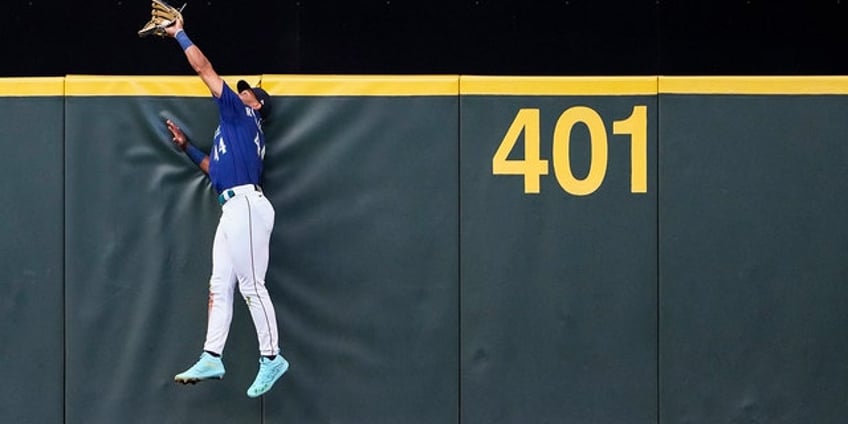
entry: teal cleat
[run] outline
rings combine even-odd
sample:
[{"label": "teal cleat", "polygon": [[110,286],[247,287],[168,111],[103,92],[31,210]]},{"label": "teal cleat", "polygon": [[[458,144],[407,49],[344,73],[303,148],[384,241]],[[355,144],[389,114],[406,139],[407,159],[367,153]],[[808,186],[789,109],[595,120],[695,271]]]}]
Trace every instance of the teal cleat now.
[{"label": "teal cleat", "polygon": [[259,361],[260,365],[258,373],[253,383],[247,390],[247,395],[252,398],[258,397],[269,391],[277,380],[287,371],[289,364],[281,355],[277,355],[272,361],[263,356]]},{"label": "teal cleat", "polygon": [[225,373],[223,363],[220,357],[216,357],[204,351],[198,361],[189,369],[175,376],[175,382],[185,384],[194,384],[200,381],[211,379],[222,379]]}]

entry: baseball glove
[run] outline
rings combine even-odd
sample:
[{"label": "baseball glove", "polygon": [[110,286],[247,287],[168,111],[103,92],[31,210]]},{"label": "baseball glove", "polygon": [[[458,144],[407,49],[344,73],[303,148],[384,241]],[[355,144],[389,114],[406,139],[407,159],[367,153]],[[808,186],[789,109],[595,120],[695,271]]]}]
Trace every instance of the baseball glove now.
[{"label": "baseball glove", "polygon": [[182,11],[185,7],[185,4],[178,9],[161,0],[152,0],[152,4],[151,19],[143,28],[138,31],[139,37],[144,37],[149,35],[166,36],[165,28],[171,26],[178,20],[183,22]]}]

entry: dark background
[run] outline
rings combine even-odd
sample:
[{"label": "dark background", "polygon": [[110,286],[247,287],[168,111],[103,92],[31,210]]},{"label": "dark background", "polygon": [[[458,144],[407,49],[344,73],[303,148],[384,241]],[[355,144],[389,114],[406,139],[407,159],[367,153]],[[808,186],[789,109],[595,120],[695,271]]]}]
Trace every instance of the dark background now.
[{"label": "dark background", "polygon": [[[844,49],[848,0],[775,1],[771,0],[501,0],[279,0],[191,0],[185,11],[187,31],[222,74],[275,74],[304,73],[543,75],[832,75],[848,73]],[[60,76],[68,74],[184,74],[191,73],[173,40],[139,39],[135,32],[149,19],[149,0],[70,1],[14,0],[4,2],[5,22],[0,27],[0,41],[5,58],[0,62],[0,76]]]}]

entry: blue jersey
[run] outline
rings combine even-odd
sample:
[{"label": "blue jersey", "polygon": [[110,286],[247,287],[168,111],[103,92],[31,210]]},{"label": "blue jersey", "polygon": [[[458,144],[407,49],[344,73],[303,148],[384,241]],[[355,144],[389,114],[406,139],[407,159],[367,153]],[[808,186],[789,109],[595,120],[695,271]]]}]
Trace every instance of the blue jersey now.
[{"label": "blue jersey", "polygon": [[245,105],[238,96],[225,82],[222,91],[220,98],[216,98],[220,114],[220,122],[214,136],[214,144],[210,153],[209,174],[213,186],[218,193],[235,186],[250,184],[260,185],[263,168],[263,161],[265,150],[265,139],[261,127],[260,119],[252,108]]}]

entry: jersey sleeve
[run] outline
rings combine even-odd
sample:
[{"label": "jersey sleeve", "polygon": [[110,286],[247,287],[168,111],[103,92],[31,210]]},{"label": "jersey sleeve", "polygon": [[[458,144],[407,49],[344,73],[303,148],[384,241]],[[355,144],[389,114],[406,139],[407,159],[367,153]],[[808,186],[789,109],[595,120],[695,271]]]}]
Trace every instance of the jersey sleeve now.
[{"label": "jersey sleeve", "polygon": [[244,105],[236,93],[230,88],[226,82],[224,82],[221,95],[219,98],[215,98],[219,108],[221,119],[223,121],[230,121],[236,118],[244,110]]}]

